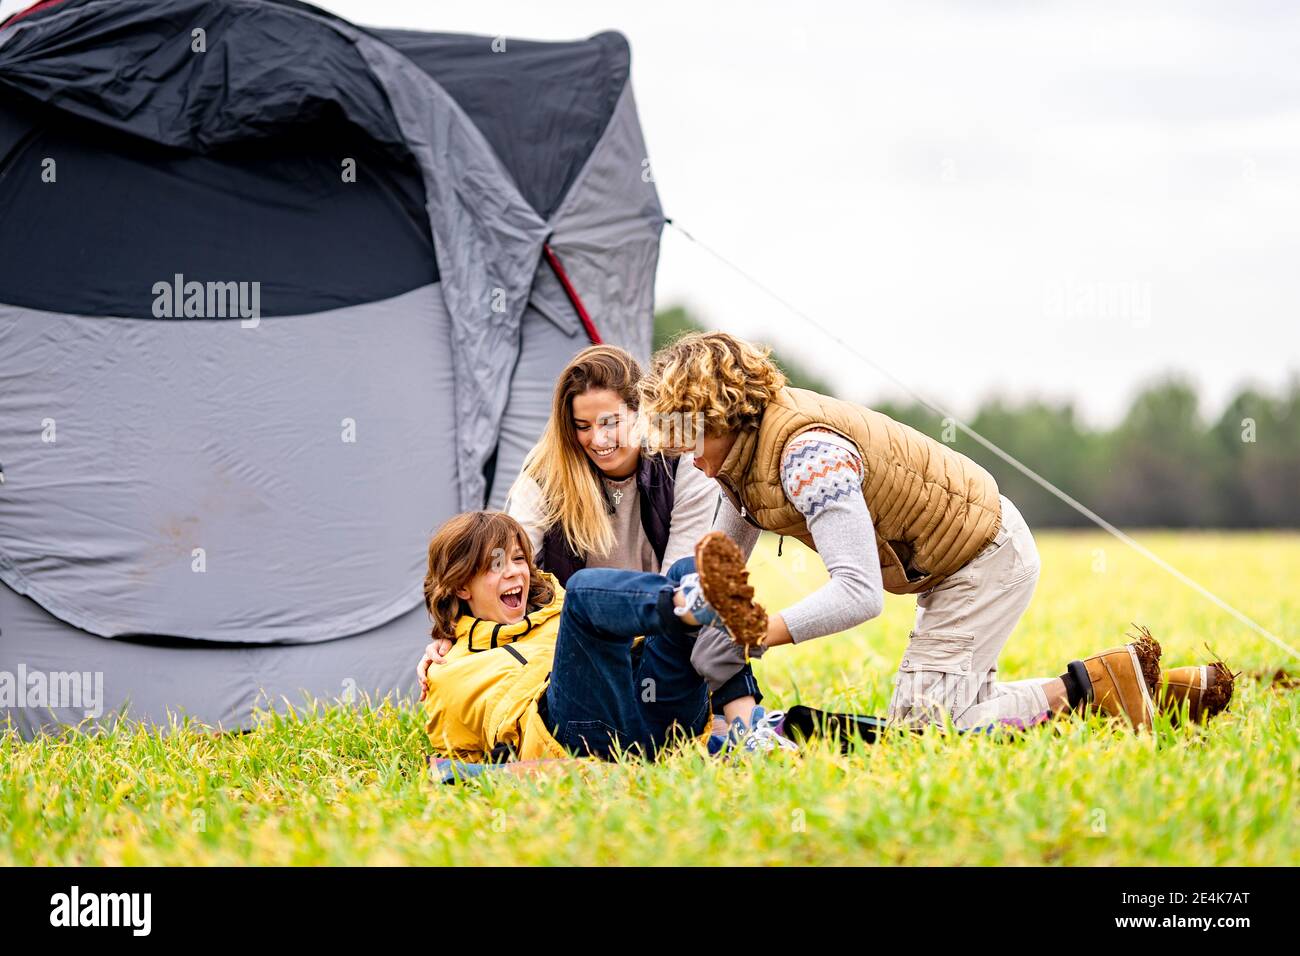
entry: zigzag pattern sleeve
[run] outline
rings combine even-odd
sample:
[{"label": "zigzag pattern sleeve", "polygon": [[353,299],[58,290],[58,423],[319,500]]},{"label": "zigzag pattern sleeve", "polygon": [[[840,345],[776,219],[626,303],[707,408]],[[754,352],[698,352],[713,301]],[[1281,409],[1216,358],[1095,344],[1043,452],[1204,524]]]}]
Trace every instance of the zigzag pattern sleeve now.
[{"label": "zigzag pattern sleeve", "polygon": [[817,439],[796,439],[787,446],[781,459],[781,481],[787,497],[807,519],[813,518],[829,504],[856,495],[860,498],[863,473],[863,464],[858,456],[840,445]]},{"label": "zigzag pattern sleeve", "polygon": [[863,464],[858,455],[837,441],[823,441],[814,434],[805,433],[790,443],[782,453],[781,478],[786,497],[803,514],[818,552],[831,577],[819,590],[780,612],[795,642],[843,631],[876,617],[883,611],[883,584],[872,519],[862,492]]}]

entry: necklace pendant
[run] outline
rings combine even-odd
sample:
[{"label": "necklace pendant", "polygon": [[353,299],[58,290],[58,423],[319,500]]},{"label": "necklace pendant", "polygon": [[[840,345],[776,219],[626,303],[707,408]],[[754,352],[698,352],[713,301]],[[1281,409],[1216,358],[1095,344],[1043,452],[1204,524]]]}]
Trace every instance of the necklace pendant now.
[{"label": "necklace pendant", "polygon": [[611,496],[616,506],[621,503],[624,493],[622,490],[612,490]]}]

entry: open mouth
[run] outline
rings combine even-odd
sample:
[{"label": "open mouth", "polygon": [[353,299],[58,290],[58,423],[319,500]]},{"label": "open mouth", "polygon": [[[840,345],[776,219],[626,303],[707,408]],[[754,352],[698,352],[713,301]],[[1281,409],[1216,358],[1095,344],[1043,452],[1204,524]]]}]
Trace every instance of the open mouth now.
[{"label": "open mouth", "polygon": [[504,606],[511,609],[516,609],[520,607],[523,599],[523,588],[520,586],[504,592],[500,595],[500,599]]},{"label": "open mouth", "polygon": [[617,452],[620,446],[616,446],[606,449],[591,449],[593,455],[598,459],[602,460],[607,459]]}]

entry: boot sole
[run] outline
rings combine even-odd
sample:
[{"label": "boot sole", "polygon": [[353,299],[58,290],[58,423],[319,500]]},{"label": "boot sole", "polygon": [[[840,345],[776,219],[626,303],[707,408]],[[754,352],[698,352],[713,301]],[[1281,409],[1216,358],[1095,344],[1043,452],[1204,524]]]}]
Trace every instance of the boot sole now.
[{"label": "boot sole", "polygon": [[1134,669],[1142,678],[1139,682],[1144,713],[1142,723],[1136,722],[1130,715],[1130,721],[1136,729],[1149,728],[1153,725],[1155,712],[1149,680],[1137,647],[1136,643],[1127,645],[1127,650],[1131,659]]},{"label": "boot sole", "polygon": [[1145,627],[1138,627],[1139,637],[1127,646],[1136,671],[1141,677],[1140,683],[1144,712],[1144,726],[1149,729],[1154,726],[1155,707],[1153,698],[1157,695],[1160,679],[1160,660],[1162,649],[1159,643]]},{"label": "boot sole", "polygon": [[712,531],[699,540],[695,549],[696,569],[705,598],[716,611],[735,642],[748,647],[763,642],[767,632],[767,615],[764,609],[753,601],[754,589],[749,583],[745,559],[739,547],[722,531]]},{"label": "boot sole", "polygon": [[1160,665],[1162,649],[1159,643],[1146,628],[1138,628],[1140,636],[1127,646],[1133,659],[1137,671],[1141,676],[1144,684],[1145,695],[1148,700],[1157,694],[1161,678]]},{"label": "boot sole", "polygon": [[1235,678],[1227,666],[1220,661],[1202,667],[1204,674],[1199,718],[1206,719],[1216,716],[1226,708],[1231,701],[1235,685]]}]

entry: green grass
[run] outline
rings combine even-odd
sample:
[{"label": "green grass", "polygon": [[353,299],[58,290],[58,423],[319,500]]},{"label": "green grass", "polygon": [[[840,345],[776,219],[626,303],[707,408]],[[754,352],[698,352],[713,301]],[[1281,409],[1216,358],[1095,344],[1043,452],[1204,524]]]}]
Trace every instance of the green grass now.
[{"label": "green grass", "polygon": [[[1062,721],[1010,741],[929,734],[895,740],[844,757],[825,749],[728,767],[686,749],[654,765],[589,765],[554,777],[493,779],[452,788],[427,782],[418,716],[410,707],[310,707],[290,715],[265,714],[253,733],[218,735],[189,724],[166,736],[141,730],[42,738],[29,743],[0,733],[0,863],[171,864],[874,864],[1295,865],[1299,861],[1300,693],[1243,677],[1230,711],[1205,728],[1159,728],[1154,745],[1095,719]],[[1008,678],[1058,675],[1067,660],[1119,642],[1130,621],[1146,623],[1165,647],[1165,664],[1201,662],[1206,641],[1235,668],[1255,673],[1300,666],[1215,607],[1107,537],[1089,534],[1041,534],[1044,574],[1033,605],[1002,656],[1001,671]],[[910,623],[912,600],[891,598],[883,618],[843,635],[772,652],[756,665],[773,704],[808,703],[882,713]],[[1141,536],[1152,548],[1277,634],[1295,644],[1300,535],[1153,534]],[[766,540],[753,560],[761,596],[777,608],[825,575],[815,557],[788,541],[781,559]]]}]

